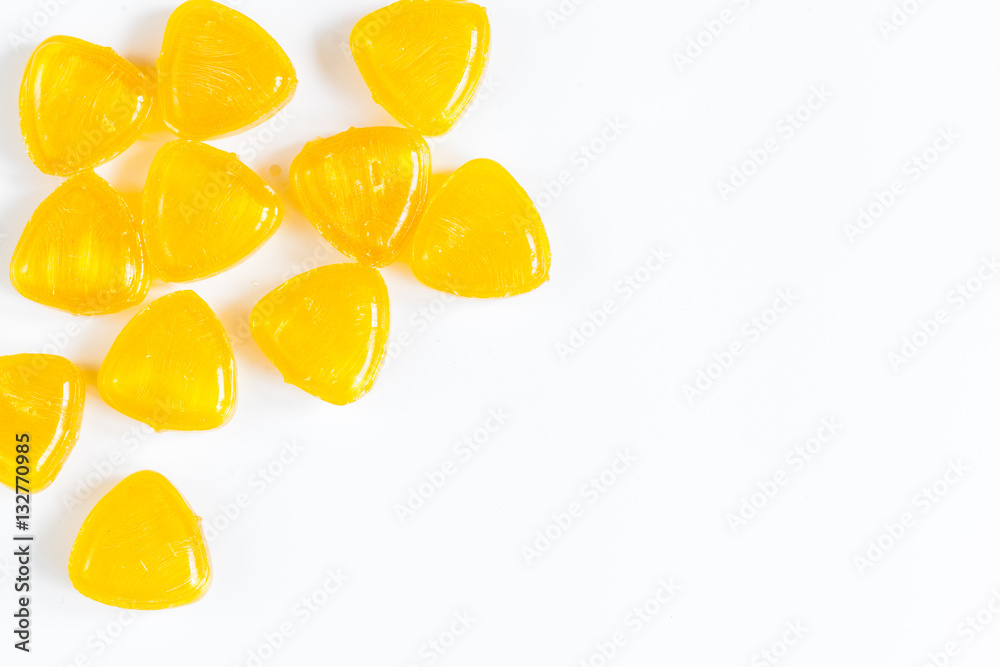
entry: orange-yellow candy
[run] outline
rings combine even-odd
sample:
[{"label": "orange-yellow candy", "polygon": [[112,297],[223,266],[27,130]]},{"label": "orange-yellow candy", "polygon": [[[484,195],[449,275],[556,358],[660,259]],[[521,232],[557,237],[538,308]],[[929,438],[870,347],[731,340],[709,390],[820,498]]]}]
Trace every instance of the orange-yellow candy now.
[{"label": "orange-yellow candy", "polygon": [[237,156],[199,142],[176,140],[165,145],[157,152],[149,170],[143,194],[143,230],[152,274],[166,282],[186,282],[212,276],[238,263],[259,248],[276,230],[282,216],[282,208],[278,196],[261,178],[239,160]]},{"label": "orange-yellow candy", "polygon": [[115,339],[99,370],[98,385],[101,396],[111,407],[160,431],[165,430],[197,431],[221,427],[231,418],[236,406],[235,362],[231,344],[220,322],[208,305],[193,291],[185,290],[171,293],[152,302],[130,320]]},{"label": "orange-yellow candy", "polygon": [[297,85],[295,71],[285,52],[265,30],[243,14],[211,0],[190,0],[177,7],[168,19],[160,55],[157,61],[158,91],[164,123],[180,137],[188,139],[209,139],[231,134],[255,125],[273,114],[289,101]]},{"label": "orange-yellow candy", "polygon": [[264,296],[255,306],[250,315],[250,329],[255,341],[288,382],[325,401],[338,405],[351,403],[370,391],[386,351],[389,329],[388,289],[377,270],[356,264],[336,264],[317,268],[294,277]]},{"label": "orange-yellow candy", "polygon": [[387,127],[371,127],[359,129],[353,128],[332,137],[309,142],[293,161],[290,170],[291,186],[307,217],[326,240],[347,257],[370,266],[385,266],[396,259],[425,202],[430,172],[430,152],[427,143],[419,134],[403,128]]},{"label": "orange-yellow candy", "polygon": [[[85,384],[81,370],[66,358],[45,354],[19,354],[0,357],[0,435],[4,443],[0,450],[0,481],[14,489],[16,471],[20,464],[28,467],[27,485],[32,494],[45,489],[53,482],[79,437],[85,399]],[[27,463],[18,463],[16,446],[28,445]]]},{"label": "orange-yellow candy", "polygon": [[89,315],[117,312],[140,303],[148,293],[149,283],[146,255],[139,223],[135,221],[125,201],[109,184],[89,169],[69,178],[40,204],[25,227],[12,257],[10,275],[14,287],[27,299],[76,314]]},{"label": "orange-yellow candy", "polygon": [[22,135],[31,160],[43,173],[65,176],[106,162],[126,149],[139,138],[151,107],[154,85],[133,65],[110,49],[71,37],[57,36],[43,41],[34,51],[27,65],[20,89],[19,106]]},{"label": "orange-yellow candy", "polygon": [[487,64],[490,42],[490,29],[485,9],[473,3],[455,0],[400,0],[362,18],[354,27],[350,37],[351,52],[376,102],[401,123],[427,135],[440,135],[449,130],[473,98]]},{"label": "orange-yellow candy", "polygon": [[103,604],[129,609],[150,610],[171,608],[195,602],[206,594],[211,581],[211,566],[201,521],[174,486],[161,474],[147,470],[132,474],[113,487],[93,508],[82,525],[72,548],[68,566],[70,581],[81,594]]},{"label": "orange-yellow candy", "polygon": [[527,193],[501,165],[489,159],[478,159],[466,163],[452,174],[432,197],[414,233],[411,262],[411,270],[421,282],[435,289],[465,297],[505,297],[519,294],[535,289],[547,280],[551,261],[549,243],[539,214]]}]

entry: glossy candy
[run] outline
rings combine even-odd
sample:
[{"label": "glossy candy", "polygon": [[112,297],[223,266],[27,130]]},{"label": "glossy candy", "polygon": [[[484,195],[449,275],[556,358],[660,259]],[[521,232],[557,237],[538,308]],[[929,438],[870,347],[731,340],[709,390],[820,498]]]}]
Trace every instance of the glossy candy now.
[{"label": "glossy candy", "polygon": [[92,171],[86,170],[68,179],[38,206],[25,228],[12,257],[10,275],[14,287],[28,299],[76,314],[90,315],[117,312],[140,303],[149,291],[149,279],[141,230],[123,199],[111,186]]},{"label": "glossy candy", "polygon": [[237,156],[198,142],[178,140],[164,145],[156,154],[148,173],[143,194],[143,232],[153,274],[166,282],[187,282],[214,275],[238,263],[255,251],[273,234],[281,220],[282,208],[278,196],[260,177],[239,161]]},{"label": "glossy candy", "polygon": [[548,240],[539,214],[527,193],[503,167],[492,160],[478,159],[467,163],[454,172],[432,197],[413,237],[411,268],[420,281],[433,288],[461,296],[474,297],[502,297],[520,294],[535,289],[547,280],[551,260]]},{"label": "glossy candy", "polygon": [[275,113],[291,98],[297,84],[294,68],[284,51],[264,29],[243,14],[211,0],[190,0],[177,7],[168,19],[161,52],[157,61],[158,89],[164,123],[180,137],[188,139],[208,139],[231,134],[255,125]]},{"label": "glossy candy", "polygon": [[402,0],[376,11],[361,19],[353,28],[350,38],[351,52],[376,102],[403,124],[427,135],[440,135],[449,130],[473,98],[487,64],[490,42],[490,30],[485,8],[472,3],[455,0]]},{"label": "glossy candy", "polygon": [[11,488],[15,488],[15,476],[18,465],[16,445],[27,444],[27,469],[28,490],[33,493],[43,490],[53,482],[79,437],[85,399],[85,385],[82,372],[77,366],[63,357],[44,354],[18,354],[0,357],[0,436],[4,444],[0,449],[0,481]]},{"label": "glossy candy", "polygon": [[200,520],[173,485],[161,474],[147,470],[132,474],[113,487],[93,508],[82,525],[72,548],[69,563],[69,576],[74,587],[85,596],[103,604],[129,609],[148,610],[171,608],[191,603],[199,599],[207,592],[211,579],[211,564]]},{"label": "glossy candy", "polygon": [[288,382],[327,402],[343,405],[353,402],[369,391],[373,384],[387,347],[389,327],[388,295],[385,283],[377,270],[355,264],[336,264],[317,268],[294,277],[266,295],[255,305],[250,317],[250,328],[255,341]]},{"label": "glossy candy", "polygon": [[110,49],[71,37],[57,36],[43,41],[34,51],[27,65],[20,88],[19,107],[23,139],[32,162],[44,173],[65,176],[106,162],[126,149],[139,138],[151,107],[153,84],[133,65]]},{"label": "glossy candy", "polygon": [[230,342],[220,322],[207,304],[192,290],[172,292],[150,303],[127,323],[113,343],[99,370],[98,385],[102,398],[115,409],[158,430],[209,430],[224,425],[233,414],[236,404],[235,362]]},{"label": "glossy candy", "polygon": [[291,163],[290,174],[292,188],[307,217],[327,241],[348,257],[370,266],[383,267],[396,259],[425,202],[430,170],[429,146],[419,134],[402,128],[388,127],[353,128],[332,137],[309,142]]}]

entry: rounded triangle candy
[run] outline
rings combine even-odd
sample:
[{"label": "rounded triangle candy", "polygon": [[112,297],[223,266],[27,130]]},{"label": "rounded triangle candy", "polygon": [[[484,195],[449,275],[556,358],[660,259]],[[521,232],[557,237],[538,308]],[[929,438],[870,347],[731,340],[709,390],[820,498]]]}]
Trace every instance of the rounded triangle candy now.
[{"label": "rounded triangle candy", "polygon": [[71,37],[57,36],[43,41],[30,56],[21,84],[19,106],[23,139],[32,162],[44,173],[65,176],[102,164],[122,152],[139,138],[151,107],[154,85],[133,65],[110,49]]},{"label": "rounded triangle candy", "polygon": [[201,521],[174,486],[161,474],[147,470],[132,474],[113,487],[93,508],[83,523],[72,548],[68,568],[71,582],[80,593],[97,602],[126,609],[151,610],[175,607],[194,602],[206,594],[211,581],[211,566]]},{"label": "rounded triangle candy", "polygon": [[430,200],[413,236],[411,268],[418,280],[435,289],[466,297],[506,297],[530,291],[547,281],[551,259],[548,239],[539,214],[527,193],[501,165],[489,159],[477,159],[464,164],[450,176]]},{"label": "rounded triangle candy", "polygon": [[[0,357],[0,423],[5,444],[0,450],[0,481],[13,489],[19,483],[33,493],[41,492],[53,482],[79,438],[86,393],[83,374],[77,366],[63,357],[44,354],[18,354]],[[27,467],[26,481],[16,481],[19,466]]]},{"label": "rounded triangle candy", "polygon": [[177,7],[168,19],[160,55],[157,61],[158,89],[164,123],[181,138],[194,139],[217,138],[249,128],[277,112],[293,96],[297,83],[294,68],[284,51],[264,29],[243,14],[211,0],[190,0]]},{"label": "rounded triangle candy", "polygon": [[276,230],[282,218],[282,206],[277,194],[236,156],[200,142],[177,140],[160,147],[149,169],[143,194],[143,230],[152,274],[166,282],[186,282],[212,276],[240,262],[259,248]]},{"label": "rounded triangle candy", "polygon": [[232,347],[223,327],[208,305],[194,291],[186,290],[171,293],[152,302],[130,320],[115,339],[99,370],[98,385],[101,396],[111,407],[158,430],[208,430],[223,426],[231,417],[236,407],[236,387],[235,364]]},{"label": "rounded triangle candy", "polygon": [[424,138],[410,130],[394,127],[369,127],[359,129],[353,128],[332,137],[309,142],[291,163],[290,172],[292,190],[308,218],[327,241],[349,258],[370,266],[385,266],[397,258],[425,203],[430,173],[430,150]]},{"label": "rounded triangle candy", "polygon": [[361,19],[351,31],[350,46],[356,63],[376,102],[401,123],[427,135],[441,135],[451,128],[473,98],[487,64],[490,44],[490,30],[485,8],[472,3],[456,0],[401,0],[376,11]]},{"label": "rounded triangle candy", "polygon": [[149,283],[145,251],[140,228],[122,197],[105,181],[89,169],[68,179],[38,206],[22,233],[11,260],[10,275],[14,288],[28,299],[75,314],[91,315],[117,312],[140,303],[148,293]]},{"label": "rounded triangle candy", "polygon": [[336,264],[317,268],[294,277],[264,296],[253,308],[250,318],[251,333],[257,344],[288,382],[325,401],[338,405],[351,403],[367,393],[373,385],[387,347],[389,327],[388,289],[377,270],[355,264]]}]

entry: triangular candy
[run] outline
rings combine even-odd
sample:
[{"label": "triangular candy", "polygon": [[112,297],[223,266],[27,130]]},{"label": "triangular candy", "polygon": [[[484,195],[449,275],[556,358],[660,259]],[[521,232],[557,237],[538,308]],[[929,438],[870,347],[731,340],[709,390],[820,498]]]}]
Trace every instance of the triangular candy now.
[{"label": "triangular candy", "polygon": [[505,297],[519,294],[535,289],[548,279],[551,257],[547,236],[539,214],[527,193],[501,165],[489,159],[478,159],[466,163],[453,173],[432,197],[413,237],[411,268],[418,280],[435,289],[465,297]]},{"label": "triangular candy", "polygon": [[389,309],[387,288],[377,269],[345,263],[320,267],[296,276],[265,295],[253,308],[250,318],[251,333],[263,352],[283,375],[286,381],[325,401],[338,405],[344,405],[355,401],[369,391],[373,384],[387,348],[389,328]]},{"label": "triangular candy", "polygon": [[212,276],[240,262],[259,248],[276,230],[282,216],[282,205],[276,193],[235,155],[199,142],[178,140],[164,145],[157,153],[149,169],[143,194],[143,230],[152,274],[167,282],[187,282]]},{"label": "triangular candy", "polygon": [[211,0],[190,0],[177,7],[169,17],[157,66],[159,93],[163,118],[166,125],[183,139],[209,139],[231,134],[255,125],[275,113],[291,98],[297,84],[294,68],[284,51],[264,29],[243,14]]},{"label": "triangular candy", "polygon": [[130,320],[115,339],[99,370],[98,385],[101,396],[113,408],[158,430],[210,430],[224,425],[233,414],[236,404],[235,363],[231,344],[220,322],[208,305],[194,291],[186,290],[171,293],[152,302]]},{"label": "triangular candy", "polygon": [[120,194],[90,169],[69,178],[38,206],[25,228],[12,257],[10,275],[14,287],[28,299],[75,314],[90,315],[117,312],[138,304],[145,298],[149,288],[149,278],[141,229]]},{"label": "triangular candy", "polygon": [[425,203],[430,172],[430,150],[424,138],[410,130],[394,127],[369,127],[359,129],[353,128],[332,137],[309,142],[293,161],[289,171],[292,188],[307,217],[326,240],[350,259],[375,267],[385,266],[397,258],[408,235],[419,216]]},{"label": "triangular candy", "polygon": [[4,444],[0,449],[0,481],[12,488],[25,487],[32,493],[40,492],[53,482],[79,437],[85,399],[85,382],[81,370],[69,360],[59,356],[44,354],[17,354],[0,357],[0,436]]},{"label": "triangular candy", "polygon": [[112,50],[73,37],[57,36],[45,40],[36,48],[28,62],[22,81],[19,100],[22,135],[31,160],[43,173],[64,176],[107,162],[133,144],[141,134],[152,104],[153,84],[133,65]]},{"label": "triangular candy", "polygon": [[472,100],[487,64],[490,45],[490,29],[485,9],[474,3],[455,0],[401,0],[376,11],[361,19],[351,31],[350,46],[356,63],[376,102],[401,123],[426,135],[440,135],[448,131]]},{"label": "triangular candy", "polygon": [[161,474],[147,470],[132,474],[113,487],[93,508],[82,525],[72,548],[69,563],[69,574],[72,584],[82,595],[104,604],[128,609],[147,610],[171,608],[191,603],[199,599],[207,592],[211,579],[211,564],[200,520],[173,485]]}]

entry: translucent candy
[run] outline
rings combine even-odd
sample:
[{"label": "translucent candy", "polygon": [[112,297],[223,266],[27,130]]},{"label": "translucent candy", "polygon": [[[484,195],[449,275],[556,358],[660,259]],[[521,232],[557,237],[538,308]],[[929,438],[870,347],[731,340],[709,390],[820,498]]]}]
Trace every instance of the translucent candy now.
[{"label": "translucent candy", "polygon": [[68,179],[38,206],[25,228],[12,257],[10,275],[14,287],[24,296],[39,303],[76,314],[88,315],[117,312],[141,303],[150,288],[146,256],[139,223],[135,221],[125,201],[111,186],[92,171],[86,170]]},{"label": "translucent candy", "polygon": [[27,445],[27,476],[27,485],[32,494],[41,491],[52,483],[78,440],[82,420],[85,398],[85,386],[83,374],[77,366],[63,357],[44,354],[19,354],[0,357],[0,423],[5,444],[0,449],[0,481],[14,489],[18,464],[16,446]]},{"label": "translucent candy", "polygon": [[188,139],[208,139],[231,134],[255,125],[279,110],[293,96],[297,83],[294,68],[284,51],[264,29],[243,14],[211,0],[190,0],[177,7],[168,19],[160,55],[157,61],[158,89],[164,123],[181,137]]},{"label": "translucent candy", "polygon": [[389,309],[386,285],[377,270],[355,264],[336,264],[317,268],[294,277],[264,296],[253,308],[250,318],[251,333],[263,352],[279,370],[286,381],[325,401],[339,405],[351,403],[370,391],[386,351],[389,329]]},{"label": "translucent candy", "polygon": [[351,52],[376,102],[401,123],[426,135],[441,135],[449,130],[473,98],[487,64],[490,42],[490,30],[485,8],[472,3],[455,0],[401,0],[363,17],[354,27],[350,37]]},{"label": "translucent candy", "polygon": [[133,65],[110,49],[71,37],[57,36],[43,41],[35,50],[28,62],[21,86],[19,102],[22,135],[31,160],[43,173],[64,176],[107,162],[133,144],[141,134],[152,104],[153,84]]},{"label": "translucent candy", "polygon": [[128,609],[147,610],[171,608],[195,602],[207,593],[211,578],[211,564],[200,520],[173,485],[161,474],[147,470],[132,474],[117,484],[94,506],[82,525],[72,548],[68,566],[71,583],[82,595],[104,604]]},{"label": "translucent candy", "polygon": [[414,233],[411,262],[411,270],[421,282],[435,289],[466,297],[502,297],[520,294],[535,289],[547,280],[551,261],[549,243],[539,214],[527,193],[503,167],[492,160],[478,159],[467,163],[454,172],[432,197]]},{"label": "translucent candy", "polygon": [[152,273],[166,282],[187,282],[214,275],[240,262],[259,248],[276,230],[282,216],[281,202],[273,190],[255,173],[239,161],[237,156],[198,142],[178,140],[165,145],[157,152],[148,173],[143,194],[143,230]]},{"label": "translucent candy", "polygon": [[419,134],[402,128],[388,127],[369,127],[349,130],[340,134],[308,143],[293,161],[290,170],[291,187],[306,215],[323,237],[347,257],[370,266],[385,266],[396,259],[425,202],[430,171],[430,154],[428,145]]},{"label": "translucent candy", "polygon": [[130,320],[115,339],[99,370],[98,385],[102,398],[113,408],[158,430],[208,430],[222,426],[231,418],[236,406],[236,374],[232,346],[220,322],[208,305],[194,291],[186,290],[171,293],[152,302]]}]

